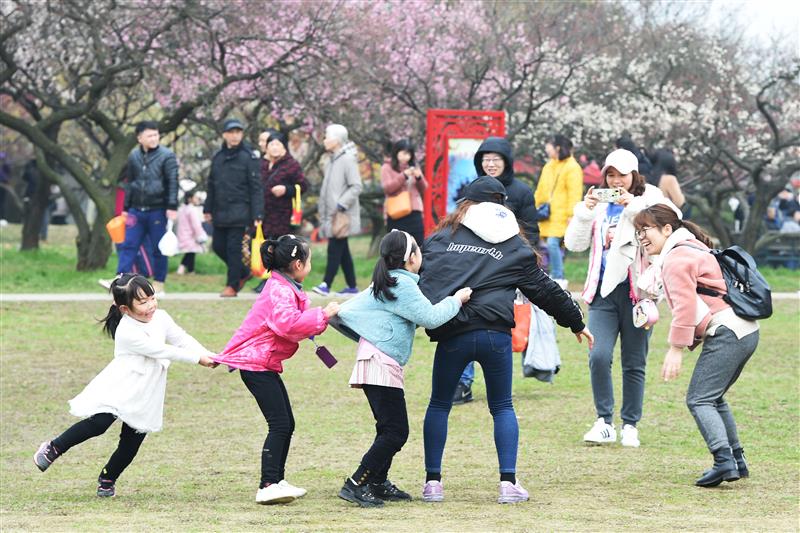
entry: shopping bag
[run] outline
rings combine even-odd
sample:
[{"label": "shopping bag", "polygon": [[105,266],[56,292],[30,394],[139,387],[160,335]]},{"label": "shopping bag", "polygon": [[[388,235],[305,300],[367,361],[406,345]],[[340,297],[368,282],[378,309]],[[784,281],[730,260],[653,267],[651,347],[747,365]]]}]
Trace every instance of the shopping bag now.
[{"label": "shopping bag", "polygon": [[559,350],[556,341],[555,325],[552,318],[535,305],[531,304],[532,311],[528,346],[523,358],[523,376],[528,377],[534,377],[540,381],[552,383],[554,375],[560,370],[561,363]]},{"label": "shopping bag", "polygon": [[124,242],[125,238],[125,222],[127,217],[120,215],[113,218],[106,224],[106,228],[111,238],[112,242],[118,244]]},{"label": "shopping bag", "polygon": [[528,346],[531,315],[531,305],[525,297],[518,293],[514,303],[514,315],[515,325],[512,331],[512,351],[517,352],[524,352]]},{"label": "shopping bag", "polygon": [[250,243],[250,268],[253,275],[258,278],[265,279],[269,278],[270,274],[266,269],[263,263],[260,250],[262,245],[265,240],[263,233],[261,221],[256,224],[256,232],[255,236]]},{"label": "shopping bag", "polygon": [[173,231],[173,221],[168,219],[167,224],[166,231],[158,243],[158,248],[162,255],[170,257],[179,253],[179,245],[177,236]]},{"label": "shopping bag", "polygon": [[300,185],[295,185],[295,195],[292,201],[292,212],[290,220],[290,225],[293,227],[298,227],[302,225],[302,221],[303,215],[301,199],[301,189]]},{"label": "shopping bag", "polygon": [[339,211],[337,210],[332,217],[331,228],[331,236],[338,239],[343,239],[349,237],[350,227],[350,216],[345,212]]},{"label": "shopping bag", "polygon": [[387,197],[385,203],[385,211],[388,217],[395,220],[408,216],[412,211],[411,199],[409,191],[405,190],[396,195]]}]

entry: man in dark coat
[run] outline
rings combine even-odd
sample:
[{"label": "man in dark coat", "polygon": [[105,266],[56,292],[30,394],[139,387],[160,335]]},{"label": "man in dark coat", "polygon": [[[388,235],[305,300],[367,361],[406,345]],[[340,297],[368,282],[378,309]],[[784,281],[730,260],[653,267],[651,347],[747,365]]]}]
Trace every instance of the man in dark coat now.
[{"label": "man in dark coat", "polygon": [[243,142],[244,128],[240,120],[230,119],[224,123],[223,132],[224,143],[221,148],[213,157],[207,185],[207,198],[204,206],[205,220],[213,224],[212,249],[227,264],[227,275],[226,286],[220,294],[221,297],[235,297],[244,284],[251,276],[250,271],[242,262],[242,242],[246,231],[263,217],[263,195],[260,177],[260,166],[259,155],[247,143]]}]

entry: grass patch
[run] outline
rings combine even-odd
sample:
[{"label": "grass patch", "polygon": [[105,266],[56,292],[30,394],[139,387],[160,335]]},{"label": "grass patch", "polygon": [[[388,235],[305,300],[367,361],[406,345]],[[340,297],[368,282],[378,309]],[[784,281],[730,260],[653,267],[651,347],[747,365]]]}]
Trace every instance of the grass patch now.
[{"label": "grass patch", "polygon": [[[447,500],[439,506],[416,501],[369,511],[355,508],[335,497],[344,478],[352,472],[371,441],[374,426],[364,394],[347,386],[356,346],[332,330],[319,337],[341,361],[332,371],[324,368],[307,341],[287,364],[284,376],[295,412],[297,426],[287,466],[289,480],[310,490],[308,497],[286,506],[260,507],[253,502],[259,475],[259,454],[267,428],[255,403],[236,374],[177,363],[170,368],[164,431],[147,437],[136,460],[119,480],[116,499],[103,501],[95,496],[95,479],[116,444],[118,427],[71,450],[43,475],[30,461],[38,444],[74,423],[66,404],[109,362],[114,346],[92,321],[106,312],[98,303],[0,303],[2,354],[0,358],[0,526],[3,531],[124,530],[253,531],[273,527],[283,531],[374,530],[398,531],[633,530],[748,530],[797,531],[800,490],[800,416],[798,303],[778,300],[774,317],[762,323],[762,344],[729,396],[751,464],[752,478],[710,490],[695,488],[690,484],[710,463],[710,457],[683,400],[696,355],[689,355],[678,381],[666,384],[657,379],[666,345],[667,315],[652,336],[640,449],[583,446],[580,439],[594,420],[585,349],[565,330],[558,329],[563,367],[553,386],[521,377],[521,368],[515,370],[514,401],[520,424],[519,477],[531,493],[531,503],[509,506],[496,505],[497,464],[483,382],[478,369],[474,403],[452,409],[443,469]],[[411,428],[410,440],[394,462],[391,479],[418,498],[424,480],[422,422],[429,395],[433,346],[420,330],[408,369],[406,394]],[[211,349],[220,350],[247,312],[250,302],[233,300],[206,302],[162,302],[177,322]],[[616,392],[620,393],[619,362],[614,367]]]},{"label": "grass patch", "polygon": [[[114,276],[117,262],[116,254],[112,254],[105,269],[93,272],[76,272],[75,267],[77,262],[75,244],[76,228],[72,226],[49,226],[49,241],[35,251],[19,252],[21,225],[10,225],[0,230],[0,293],[56,293],[93,292],[102,290],[97,283],[98,278],[110,278]],[[167,285],[168,292],[218,292],[223,288],[225,281],[225,265],[210,251],[204,254],[198,254],[196,261],[197,274],[189,276],[179,276],[174,273],[181,260],[181,255],[170,258]],[[369,245],[369,236],[350,238],[350,247],[354,260],[358,285],[363,288],[369,284],[375,259],[366,258]],[[762,271],[774,292],[800,291],[800,276],[797,271],[784,268],[763,268]],[[586,253],[570,253],[565,260],[565,274],[573,291],[580,290],[585,280],[588,257]],[[312,244],[312,270],[305,284],[309,289],[322,281],[326,262],[326,244]],[[334,290],[341,290],[345,285],[341,269],[334,281]],[[246,287],[252,288],[257,285],[257,280],[251,280]]]}]

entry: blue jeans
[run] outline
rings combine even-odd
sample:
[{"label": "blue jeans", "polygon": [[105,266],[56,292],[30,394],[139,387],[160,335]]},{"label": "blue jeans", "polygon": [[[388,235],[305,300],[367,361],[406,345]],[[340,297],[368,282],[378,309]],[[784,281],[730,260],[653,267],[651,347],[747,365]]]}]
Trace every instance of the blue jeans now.
[{"label": "blue jeans", "polygon": [[470,361],[464,369],[459,381],[467,387],[471,387],[474,381],[475,372],[474,363],[473,361]]},{"label": "blue jeans", "polygon": [[167,274],[168,258],[163,256],[158,248],[158,244],[166,231],[166,213],[164,209],[157,209],[142,211],[135,209],[130,209],[126,223],[125,239],[118,249],[119,258],[118,262],[117,273],[131,273],[140,247],[148,236],[152,244],[153,270],[153,276],[156,281],[164,282]]},{"label": "blue jeans", "polygon": [[491,330],[470,331],[438,343],[434,359],[431,396],[424,422],[424,444],[426,472],[440,473],[442,458],[447,437],[448,419],[454,393],[460,374],[468,362],[475,361],[481,364],[485,381],[488,404],[494,423],[494,439],[498,457],[500,473],[515,473],[519,433],[518,425],[512,402],[512,386],[513,364],[510,334]]},{"label": "blue jeans", "polygon": [[554,279],[564,279],[563,261],[561,249],[561,245],[562,237],[546,237],[546,241],[548,253],[550,270],[550,277]]}]

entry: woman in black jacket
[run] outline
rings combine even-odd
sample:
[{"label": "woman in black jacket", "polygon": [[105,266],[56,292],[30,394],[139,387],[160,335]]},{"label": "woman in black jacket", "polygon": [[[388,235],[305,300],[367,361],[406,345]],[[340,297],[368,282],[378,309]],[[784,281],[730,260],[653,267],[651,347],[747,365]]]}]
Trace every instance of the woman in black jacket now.
[{"label": "woman in black jacket", "polygon": [[424,442],[427,477],[423,493],[424,501],[442,501],[441,462],[447,435],[447,423],[453,397],[461,372],[470,361],[481,363],[486,384],[488,405],[494,421],[494,435],[500,467],[499,503],[514,503],[528,500],[528,493],[515,478],[518,441],[518,426],[511,398],[513,361],[510,330],[514,326],[513,303],[516,289],[520,289],[532,302],[554,317],[561,326],[570,328],[580,343],[585,336],[591,346],[594,340],[583,321],[580,309],[568,293],[546,275],[537,265],[534,252],[520,234],[520,229],[514,214],[504,206],[505,189],[498,180],[484,175],[469,185],[458,208],[440,223],[435,232],[425,243],[423,269],[419,286],[427,298],[436,303],[465,285],[473,289],[471,301],[463,306],[456,317],[439,328],[427,331],[431,339],[438,342],[434,360],[431,397],[424,421]]}]

